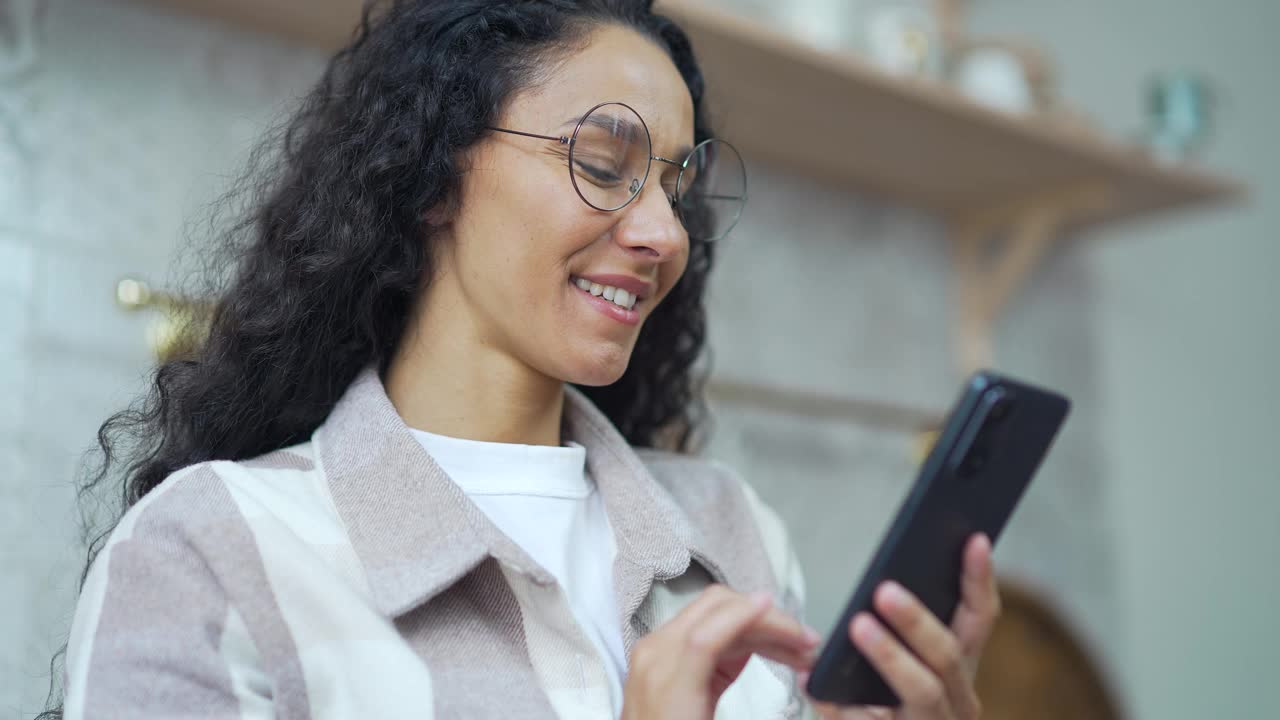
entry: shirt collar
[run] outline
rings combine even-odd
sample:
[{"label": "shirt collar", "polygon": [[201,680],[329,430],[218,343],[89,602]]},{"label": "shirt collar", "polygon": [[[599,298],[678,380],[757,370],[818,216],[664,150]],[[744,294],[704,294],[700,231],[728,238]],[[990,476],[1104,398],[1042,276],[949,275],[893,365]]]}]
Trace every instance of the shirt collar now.
[{"label": "shirt collar", "polygon": [[[375,606],[390,618],[415,608],[457,581],[490,556],[544,585],[555,581],[520,548],[504,535],[441,469],[410,431],[391,403],[374,366],[362,369],[312,439],[336,506],[367,574]],[[597,484],[616,535],[619,559],[632,569],[628,582],[619,584],[620,594],[645,594],[654,578],[666,579],[683,573],[701,545],[680,509],[609,420],[581,391],[566,383],[561,439],[575,441],[586,447],[586,468]],[[624,606],[634,607],[639,599],[623,597]]]},{"label": "shirt collar", "polygon": [[580,500],[588,497],[594,488],[585,469],[585,447],[571,440],[559,447],[475,440],[437,434],[410,427],[410,433],[436,462],[469,497],[497,495],[501,496],[528,495]]}]

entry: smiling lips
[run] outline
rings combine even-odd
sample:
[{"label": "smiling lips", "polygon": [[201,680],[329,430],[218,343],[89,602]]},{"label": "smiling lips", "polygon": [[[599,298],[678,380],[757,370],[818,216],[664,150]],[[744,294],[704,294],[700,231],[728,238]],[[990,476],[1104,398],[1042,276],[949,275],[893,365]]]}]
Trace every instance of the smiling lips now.
[{"label": "smiling lips", "polygon": [[626,290],[610,285],[604,285],[582,278],[571,279],[578,287],[594,296],[601,297],[612,302],[622,308],[628,310],[632,309],[637,301],[637,296]]},{"label": "smiling lips", "polygon": [[[652,294],[653,286],[626,275],[591,275],[590,279],[572,275],[568,282],[575,292],[597,310],[624,325],[640,325],[640,311],[635,307]],[[609,284],[602,283],[602,279]]]}]

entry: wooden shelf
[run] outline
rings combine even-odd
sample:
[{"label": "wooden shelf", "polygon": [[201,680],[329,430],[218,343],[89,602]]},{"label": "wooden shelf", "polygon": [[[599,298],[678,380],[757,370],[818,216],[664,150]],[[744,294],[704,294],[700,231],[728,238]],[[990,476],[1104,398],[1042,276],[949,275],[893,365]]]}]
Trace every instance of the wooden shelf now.
[{"label": "wooden shelf", "polygon": [[715,402],[814,419],[832,420],[886,429],[917,433],[929,432],[940,426],[943,419],[942,412],[849,396],[842,396],[717,376],[709,380],[706,390],[707,399]]},{"label": "wooden shelf", "polygon": [[228,22],[242,27],[283,37],[293,42],[326,50],[336,50],[349,40],[359,20],[362,0],[144,0],[150,4],[165,6],[182,11]]},{"label": "wooden shelf", "polygon": [[1086,186],[1105,187],[1106,201],[1072,219],[1081,224],[1126,217],[1157,209],[1238,197],[1240,185],[1192,168],[1160,166],[1134,149],[1103,138],[989,109],[973,102],[948,86],[924,79],[890,76],[852,55],[819,50],[757,22],[690,2],[669,1],[661,5],[691,32],[726,137],[738,141],[752,157],[950,217],[1022,204],[1035,196]]},{"label": "wooden shelf", "polygon": [[[716,124],[724,136],[739,145],[750,158],[949,217],[1026,202],[1029,197],[1088,185],[1103,188],[1106,201],[1073,215],[1071,225],[1082,225],[1132,216],[1159,209],[1237,198],[1243,193],[1239,184],[1192,168],[1162,166],[1129,147],[1101,138],[988,109],[937,82],[887,75],[853,55],[819,50],[759,22],[691,0],[659,0],[658,8],[680,21],[690,34],[708,80]],[[151,0],[159,4],[225,20],[325,49],[337,48],[347,40],[359,16],[360,0]]]}]

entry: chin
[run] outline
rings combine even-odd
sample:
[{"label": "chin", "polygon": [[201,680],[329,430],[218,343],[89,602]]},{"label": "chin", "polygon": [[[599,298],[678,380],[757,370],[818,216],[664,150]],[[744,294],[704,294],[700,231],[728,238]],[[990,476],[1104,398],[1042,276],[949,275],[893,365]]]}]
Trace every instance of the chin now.
[{"label": "chin", "polygon": [[624,374],[629,364],[631,347],[627,347],[625,354],[619,353],[615,347],[612,352],[607,352],[595,357],[584,358],[588,362],[576,364],[567,374],[567,381],[578,385],[595,387],[610,385],[618,381]]},{"label": "chin", "polygon": [[567,381],[576,385],[595,387],[611,385],[619,380],[625,372],[626,365],[616,370],[606,369],[596,369],[589,372],[575,373],[568,377]]}]

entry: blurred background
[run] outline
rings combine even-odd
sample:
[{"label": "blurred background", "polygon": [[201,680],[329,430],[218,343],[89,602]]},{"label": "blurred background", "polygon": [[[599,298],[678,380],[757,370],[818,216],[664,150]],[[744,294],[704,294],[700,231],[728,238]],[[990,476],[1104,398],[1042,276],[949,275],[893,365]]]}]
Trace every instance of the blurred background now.
[{"label": "blurred background", "polygon": [[[658,0],[690,33],[708,76],[717,127],[748,156],[752,196],[742,222],[720,250],[711,288],[712,408],[715,420],[706,453],[735,466],[787,520],[807,572],[809,623],[828,630],[907,487],[929,436],[969,370],[986,365],[1061,390],[1075,401],[1073,414],[996,551],[1008,607],[979,679],[991,718],[1280,718],[1273,677],[1279,665],[1280,469],[1274,449],[1280,424],[1279,226],[1280,144],[1277,139],[1280,4],[1269,0],[968,0]],[[52,653],[65,642],[84,558],[72,479],[103,418],[133,399],[183,314],[179,297],[212,203],[241,170],[256,139],[313,83],[352,25],[358,0],[0,0],[0,579],[0,714],[29,717],[43,707]]]}]

